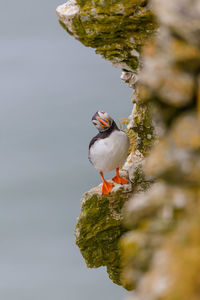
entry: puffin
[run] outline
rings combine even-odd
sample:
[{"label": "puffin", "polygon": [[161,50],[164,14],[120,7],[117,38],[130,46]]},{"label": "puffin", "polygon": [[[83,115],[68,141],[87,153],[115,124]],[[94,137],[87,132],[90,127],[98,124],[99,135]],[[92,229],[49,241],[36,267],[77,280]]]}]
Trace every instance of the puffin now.
[{"label": "puffin", "polygon": [[129,139],[125,132],[121,131],[118,127],[115,122],[110,116],[107,112],[101,111],[97,111],[92,118],[92,122],[99,132],[95,137],[93,137],[89,144],[89,151],[88,156],[89,160],[93,165],[99,172],[102,179],[102,194],[108,195],[112,191],[114,184],[105,180],[103,173],[106,172],[110,172],[116,169],[116,175],[112,179],[112,181],[118,184],[127,184],[129,181],[119,175],[119,169],[124,163],[127,157],[130,144]]}]

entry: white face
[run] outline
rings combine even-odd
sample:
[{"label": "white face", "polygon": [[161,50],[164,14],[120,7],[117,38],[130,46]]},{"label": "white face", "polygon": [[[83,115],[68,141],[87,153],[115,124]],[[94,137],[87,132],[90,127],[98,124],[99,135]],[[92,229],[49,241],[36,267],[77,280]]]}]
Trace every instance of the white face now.
[{"label": "white face", "polygon": [[113,120],[107,112],[99,111],[97,111],[94,116],[93,115],[92,121],[96,128],[101,132],[108,130],[111,126],[113,122]]}]

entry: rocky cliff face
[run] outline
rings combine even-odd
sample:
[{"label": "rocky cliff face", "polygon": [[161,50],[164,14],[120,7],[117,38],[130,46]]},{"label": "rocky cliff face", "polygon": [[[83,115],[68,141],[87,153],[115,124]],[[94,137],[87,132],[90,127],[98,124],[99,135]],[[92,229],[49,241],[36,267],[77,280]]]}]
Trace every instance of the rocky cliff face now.
[{"label": "rocky cliff face", "polygon": [[57,8],[58,19],[66,30],[85,45],[95,48],[98,53],[122,69],[122,79],[134,89],[133,108],[128,121],[127,131],[131,140],[130,154],[122,170],[130,180],[130,184],[124,187],[117,185],[109,196],[102,196],[99,187],[94,188],[83,196],[81,213],[76,229],[76,241],[88,266],[93,267],[106,266],[110,277],[115,283],[123,285],[127,289],[136,289],[130,299],[136,300],[189,300],[196,300],[200,298],[200,283],[199,279],[200,263],[200,126],[200,2],[196,0],[151,0],[150,2],[142,0],[88,0],[71,0]]},{"label": "rocky cliff face", "polygon": [[[195,233],[200,232],[199,198],[200,186],[200,113],[199,109],[200,75],[200,1],[175,0],[163,1],[151,0],[152,9],[156,15],[159,25],[159,31],[144,47],[142,56],[143,65],[138,86],[139,94],[138,103],[148,103],[151,107],[151,115],[158,133],[159,138],[146,158],[143,170],[146,175],[154,178],[155,182],[146,193],[133,196],[126,206],[126,222],[131,231],[122,239],[124,250],[124,279],[129,280],[137,287],[132,299],[137,300],[172,299],[176,300],[189,299],[194,300],[200,298],[200,283],[198,274],[200,265],[199,238]],[[134,250],[131,254],[126,254],[130,242]],[[138,266],[139,260],[143,263]]]}]

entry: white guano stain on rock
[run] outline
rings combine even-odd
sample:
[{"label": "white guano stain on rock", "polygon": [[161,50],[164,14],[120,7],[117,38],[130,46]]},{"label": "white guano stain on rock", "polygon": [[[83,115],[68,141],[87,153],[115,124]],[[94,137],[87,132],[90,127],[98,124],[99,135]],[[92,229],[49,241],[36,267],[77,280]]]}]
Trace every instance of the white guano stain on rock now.
[{"label": "white guano stain on rock", "polygon": [[131,52],[131,55],[136,56],[138,59],[140,57],[140,53],[136,50],[134,48]]},{"label": "white guano stain on rock", "polygon": [[79,12],[80,8],[78,4],[77,4],[75,0],[69,0],[69,1],[57,7],[56,11],[59,21],[61,21],[67,28],[70,32],[72,32],[75,37],[78,37],[76,33],[73,29],[73,22],[72,24],[73,19]]},{"label": "white guano stain on rock", "polygon": [[134,89],[134,86],[138,80],[138,76],[137,74],[132,72],[133,71],[127,72],[129,71],[122,71],[121,78],[120,76],[121,80],[122,80],[126,83],[128,83],[130,87]]}]

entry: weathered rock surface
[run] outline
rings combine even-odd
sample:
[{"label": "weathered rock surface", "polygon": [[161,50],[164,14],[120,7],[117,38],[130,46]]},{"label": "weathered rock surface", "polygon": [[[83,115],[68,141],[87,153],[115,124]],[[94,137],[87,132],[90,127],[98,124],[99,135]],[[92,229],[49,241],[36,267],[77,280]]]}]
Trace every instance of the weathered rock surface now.
[{"label": "weathered rock surface", "polygon": [[[95,48],[97,52],[123,70],[121,79],[134,89],[133,108],[128,121],[127,132],[131,140],[130,154],[123,168],[131,183],[129,187],[116,187],[114,191],[107,197],[101,195],[99,187],[93,189],[83,196],[81,213],[76,229],[76,241],[86,262],[89,267],[106,266],[110,277],[115,283],[123,285],[128,290],[135,289],[134,293],[129,295],[128,300],[200,300],[200,283],[199,279],[200,265],[200,158],[200,2],[196,0],[152,0],[148,1],[142,0],[71,0],[57,8],[58,19],[64,28],[84,45]],[[159,31],[153,35],[157,27],[159,23]]]},{"label": "weathered rock surface", "polygon": [[128,199],[132,191],[132,183],[122,186],[116,184],[111,194],[109,195],[102,195],[101,190],[101,185],[91,190],[83,195],[82,201],[81,213],[75,231],[76,239],[76,243],[79,247],[88,267],[95,268],[106,265],[109,276],[115,283],[120,284],[120,275],[121,271],[119,247],[118,242],[120,238],[126,230],[122,223],[123,217],[122,212],[122,208]]},{"label": "weathered rock surface", "polygon": [[153,15],[147,6],[147,1],[143,0],[117,0],[113,1],[99,0],[92,1],[76,0],[69,0],[67,3],[62,5],[57,8],[57,12],[58,18],[62,25],[69,33],[73,35],[85,45],[96,49],[96,53],[100,54],[105,58],[112,62],[114,65],[131,72],[137,70],[139,63],[139,52],[145,40],[154,30],[156,26]]},{"label": "weathered rock surface", "polygon": [[[96,53],[100,54],[111,62],[115,66],[119,67],[123,70],[122,79],[127,82],[133,88],[137,80],[136,72],[139,68],[139,54],[146,38],[152,34],[157,26],[152,13],[147,5],[147,1],[141,0],[105,1],[97,0],[93,1],[73,0],[69,0],[68,2],[58,7],[57,12],[58,18],[62,26],[71,34],[85,45],[96,49]],[[110,277],[116,284],[122,284],[121,279],[121,258],[120,254],[119,241],[123,233],[127,231],[123,224],[123,219],[122,208],[134,191],[126,191],[126,187],[117,186],[108,197],[102,196],[99,187],[93,189],[83,196],[81,212],[76,229],[76,242],[79,247],[88,267],[92,267],[107,266],[107,270]],[[149,109],[146,104],[138,106],[136,102],[129,118],[127,133],[131,141],[130,155],[124,167],[124,171],[128,176],[130,180],[130,188],[135,191],[142,190],[146,190],[149,186],[149,181],[145,179],[142,169],[144,163],[144,159],[152,145],[154,140],[154,131],[149,114]]]},{"label": "weathered rock surface", "polygon": [[[199,1],[193,1],[181,0],[175,1],[171,0],[165,1],[151,0],[151,6],[160,24],[159,33],[145,45],[142,56],[143,62],[143,68],[139,76],[138,92],[139,90],[138,105],[148,103],[155,128],[158,134],[159,138],[155,143],[144,163],[143,170],[146,176],[150,176],[155,182],[147,192],[134,195],[126,205],[125,219],[127,227],[131,230],[122,238],[124,270],[122,280],[129,285],[136,288],[134,292],[128,299],[137,300],[181,300],[185,299],[196,300],[200,298],[199,289],[200,285],[198,273],[200,264],[199,239],[196,232],[200,232],[200,213],[199,209],[200,201],[200,120],[199,116],[200,87],[199,83],[200,65],[200,44],[199,40],[200,20],[200,10]],[[135,251],[128,251],[132,246]]]}]

